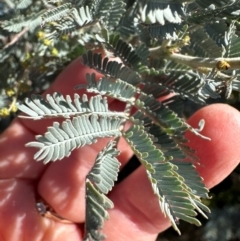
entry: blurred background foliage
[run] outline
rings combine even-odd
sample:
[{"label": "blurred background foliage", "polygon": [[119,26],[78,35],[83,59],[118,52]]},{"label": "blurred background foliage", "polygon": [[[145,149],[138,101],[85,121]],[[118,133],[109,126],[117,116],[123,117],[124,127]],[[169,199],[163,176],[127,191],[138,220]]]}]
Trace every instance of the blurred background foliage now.
[{"label": "blurred background foliage", "polygon": [[[30,0],[18,1],[19,0],[7,1],[0,1],[0,131],[4,130],[10,121],[16,114],[17,109],[16,102],[23,99],[31,93],[42,93],[53,81],[56,77],[71,61],[75,59],[83,53],[83,46],[78,42],[79,36],[73,34],[69,39],[69,35],[62,35],[58,38],[51,39],[46,36],[52,31],[50,24],[46,27],[39,26],[42,20],[40,15],[47,7],[50,8],[58,3],[48,3],[48,1],[35,0],[34,3]],[[31,20],[31,25],[27,23]],[[17,6],[12,6],[14,4]]]}]

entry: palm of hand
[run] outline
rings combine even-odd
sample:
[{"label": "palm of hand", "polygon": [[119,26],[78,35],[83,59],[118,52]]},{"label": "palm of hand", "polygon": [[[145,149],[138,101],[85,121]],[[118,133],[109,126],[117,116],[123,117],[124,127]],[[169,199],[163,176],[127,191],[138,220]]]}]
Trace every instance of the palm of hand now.
[{"label": "palm of hand", "polygon": [[[98,152],[103,147],[107,140],[101,140],[91,146],[87,146],[73,152],[70,158],[46,166],[33,160],[34,149],[24,147],[25,143],[33,140],[35,135],[46,131],[46,126],[53,122],[43,121],[30,121],[17,119],[12,124],[0,137],[1,156],[0,171],[0,240],[13,241],[19,240],[34,241],[63,241],[67,240],[78,241],[83,240],[83,226],[85,215],[85,177],[91,167]],[[159,209],[158,202],[152,191],[144,170],[140,167],[122,182],[116,186],[109,196],[116,206],[110,212],[110,220],[105,224],[104,233],[108,236],[108,240],[140,240],[148,241],[155,240],[158,233],[166,229],[170,224],[168,220],[164,218]],[[203,165],[197,169],[203,176],[208,189],[217,184],[231,172],[239,162],[240,154],[239,146],[240,138],[240,115],[238,111],[226,105],[211,105],[202,109],[189,120],[190,124],[195,127],[200,119],[204,118],[206,122],[203,134],[209,137],[213,140],[209,142],[187,133],[192,148],[196,149]],[[48,93],[58,91],[65,95],[73,92],[73,87],[85,78],[85,74],[90,70],[86,67],[81,66],[80,61],[76,60],[59,76],[53,86],[49,89]],[[71,224],[66,224],[38,215],[35,204],[40,195],[58,214],[74,222]],[[119,147],[122,152],[119,158],[123,166],[132,155],[131,151],[121,139]],[[113,101],[110,106],[115,109],[120,109],[119,105]]]}]

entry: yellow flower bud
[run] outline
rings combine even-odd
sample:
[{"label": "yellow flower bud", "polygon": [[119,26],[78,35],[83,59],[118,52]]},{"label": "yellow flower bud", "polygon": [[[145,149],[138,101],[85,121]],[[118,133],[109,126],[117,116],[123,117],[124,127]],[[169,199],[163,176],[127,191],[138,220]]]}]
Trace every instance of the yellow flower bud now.
[{"label": "yellow flower bud", "polygon": [[15,92],[13,88],[7,88],[6,87],[5,92],[8,97],[12,97],[11,96],[15,95]]},{"label": "yellow flower bud", "polygon": [[56,48],[52,48],[51,53],[53,56],[58,56],[58,52],[59,53],[57,49]]},{"label": "yellow flower bud", "polygon": [[67,41],[68,39],[68,35],[65,34],[61,36],[61,39]]},{"label": "yellow flower bud", "polygon": [[0,109],[0,117],[7,117],[11,114],[10,113],[8,109],[4,107],[5,108]]},{"label": "yellow flower bud", "polygon": [[15,111],[16,113],[18,109],[16,105],[13,105],[11,109],[11,112],[15,113]]},{"label": "yellow flower bud", "polygon": [[51,45],[52,41],[48,39],[44,39],[43,42],[44,45],[49,46]]},{"label": "yellow flower bud", "polygon": [[41,31],[38,31],[37,34],[37,38],[39,39],[43,39],[45,36],[45,32]]},{"label": "yellow flower bud", "polygon": [[224,60],[221,60],[217,62],[217,66],[216,66],[218,70],[227,70],[231,67],[229,63],[228,62]]}]

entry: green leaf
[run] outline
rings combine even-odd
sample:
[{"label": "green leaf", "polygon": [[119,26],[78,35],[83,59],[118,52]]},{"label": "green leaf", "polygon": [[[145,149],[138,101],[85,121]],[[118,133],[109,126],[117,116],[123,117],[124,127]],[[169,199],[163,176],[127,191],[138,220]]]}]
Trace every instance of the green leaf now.
[{"label": "green leaf", "polygon": [[[126,116],[124,113],[112,111],[109,110],[107,101],[106,97],[102,97],[101,95],[93,96],[88,100],[87,94],[83,94],[82,97],[75,93],[73,101],[68,94],[65,99],[64,96],[60,93],[55,92],[53,95],[47,94],[47,95],[45,100],[41,95],[32,95],[31,99],[27,98],[25,100],[25,104],[19,104],[18,107],[19,109],[35,120],[46,118],[60,117],[65,118],[69,118],[74,116],[83,115],[92,115],[92,114],[104,116],[126,118]],[[24,118],[29,118],[28,116]]]},{"label": "green leaf", "polygon": [[58,7],[54,8],[50,10],[49,10],[42,15],[42,25],[46,24],[46,23],[55,21],[59,20],[63,17],[68,15],[69,14],[71,9],[72,9],[72,4],[70,3],[66,3],[62,5],[61,5]]},{"label": "green leaf", "polygon": [[43,10],[37,13],[33,13],[25,16],[23,15],[18,15],[14,18],[10,19],[9,21],[5,21],[2,25],[3,29],[4,29],[10,32],[19,32],[24,28],[26,28],[30,30],[30,31],[34,31],[38,26],[40,26],[42,21],[41,16],[45,11]]},{"label": "green leaf", "polygon": [[119,151],[116,148],[116,143],[111,141],[108,144],[98,155],[97,157],[94,165],[87,176],[88,179],[95,184],[98,189],[99,190],[103,193],[107,194],[112,188],[114,184],[114,181],[118,180],[117,179],[117,175],[119,171],[120,162],[117,160],[116,156],[119,155]]},{"label": "green leaf", "polygon": [[135,154],[146,168],[149,172],[154,172],[152,165],[157,162],[161,162],[165,159],[162,152],[154,146],[153,142],[151,138],[143,128],[142,126],[136,125],[132,125],[127,132],[123,133],[123,136],[131,147],[132,147],[132,149]]},{"label": "green leaf", "polygon": [[77,89],[82,88],[86,88],[87,91],[91,93],[95,93],[103,95],[106,95],[114,98],[127,103],[133,103],[135,99],[135,95],[139,92],[139,89],[130,84],[129,84],[125,82],[120,79],[116,79],[115,82],[112,78],[104,77],[96,81],[96,77],[94,73],[92,75],[88,74],[87,73],[86,77],[88,84],[87,86],[83,85],[79,85],[75,87]]},{"label": "green leaf", "polygon": [[126,5],[124,1],[118,0],[104,0],[106,1],[100,0],[99,2],[98,0],[95,6],[95,17],[101,19],[101,22],[106,29],[112,30],[117,27],[118,24],[121,18],[125,11],[125,7]]},{"label": "green leaf", "polygon": [[40,150],[34,155],[34,159],[38,161],[43,160],[44,163],[48,163],[50,161],[54,161],[63,159],[64,157],[68,157],[75,148],[78,148],[83,146],[92,144],[96,142],[98,138],[110,137],[117,136],[121,136],[120,127],[123,120],[112,117],[101,117],[99,118],[95,115],[91,115],[90,119],[87,115],[74,117],[72,120],[67,120],[63,122],[61,126],[58,122],[54,122],[53,126],[48,128],[48,132],[46,132],[44,136],[40,135],[36,136],[37,142],[31,142],[25,145],[32,147],[40,148]]},{"label": "green leaf", "polygon": [[131,69],[116,61],[109,61],[109,59],[105,57],[103,60],[101,54],[94,53],[91,51],[89,51],[81,57],[83,57],[83,63],[96,70],[101,73],[116,79],[118,78],[131,84],[135,86],[141,82],[141,76],[137,73]]},{"label": "green leaf", "polygon": [[102,227],[105,220],[109,219],[109,215],[108,214],[107,209],[113,208],[113,203],[104,195],[100,193],[88,179],[86,181],[86,214],[85,227],[86,231],[85,235],[84,240],[101,240],[105,239],[105,235],[101,232]]},{"label": "green leaf", "polygon": [[203,182],[203,180],[199,175],[199,174],[196,170],[195,166],[192,163],[188,162],[184,161],[186,162],[171,161],[171,163],[172,163],[178,167],[177,171],[176,172],[184,178],[185,182],[185,183],[191,190],[194,195],[199,196],[205,198],[209,198],[208,194],[208,190],[205,186]]}]

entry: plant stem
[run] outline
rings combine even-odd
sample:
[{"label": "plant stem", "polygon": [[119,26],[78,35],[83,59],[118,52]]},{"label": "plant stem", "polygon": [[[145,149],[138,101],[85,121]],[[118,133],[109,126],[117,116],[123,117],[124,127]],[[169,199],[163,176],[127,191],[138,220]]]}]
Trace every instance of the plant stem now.
[{"label": "plant stem", "polygon": [[178,53],[174,53],[174,48],[171,48],[171,46],[169,42],[165,42],[164,45],[149,49],[150,51],[150,58],[157,58],[162,57],[169,60],[172,60],[179,63],[184,64],[192,68],[197,68],[201,67],[206,68],[216,68],[219,70],[225,70],[224,67],[222,68],[218,66],[224,63],[227,65],[226,69],[240,69],[240,57],[230,58],[225,58],[221,57],[217,58],[208,58],[191,56]]},{"label": "plant stem", "polygon": [[172,53],[174,54],[171,54],[164,56],[165,58],[176,61],[176,62],[184,64],[194,68],[202,67],[211,68],[217,68],[218,63],[223,61],[228,63],[230,65],[229,68],[230,69],[240,69],[240,57],[232,58],[221,58],[223,57],[217,58],[206,58],[190,56],[176,53]]},{"label": "plant stem", "polygon": [[7,44],[2,48],[5,49],[16,43],[29,29],[28,27],[25,27],[22,31],[15,35],[13,39]]}]

